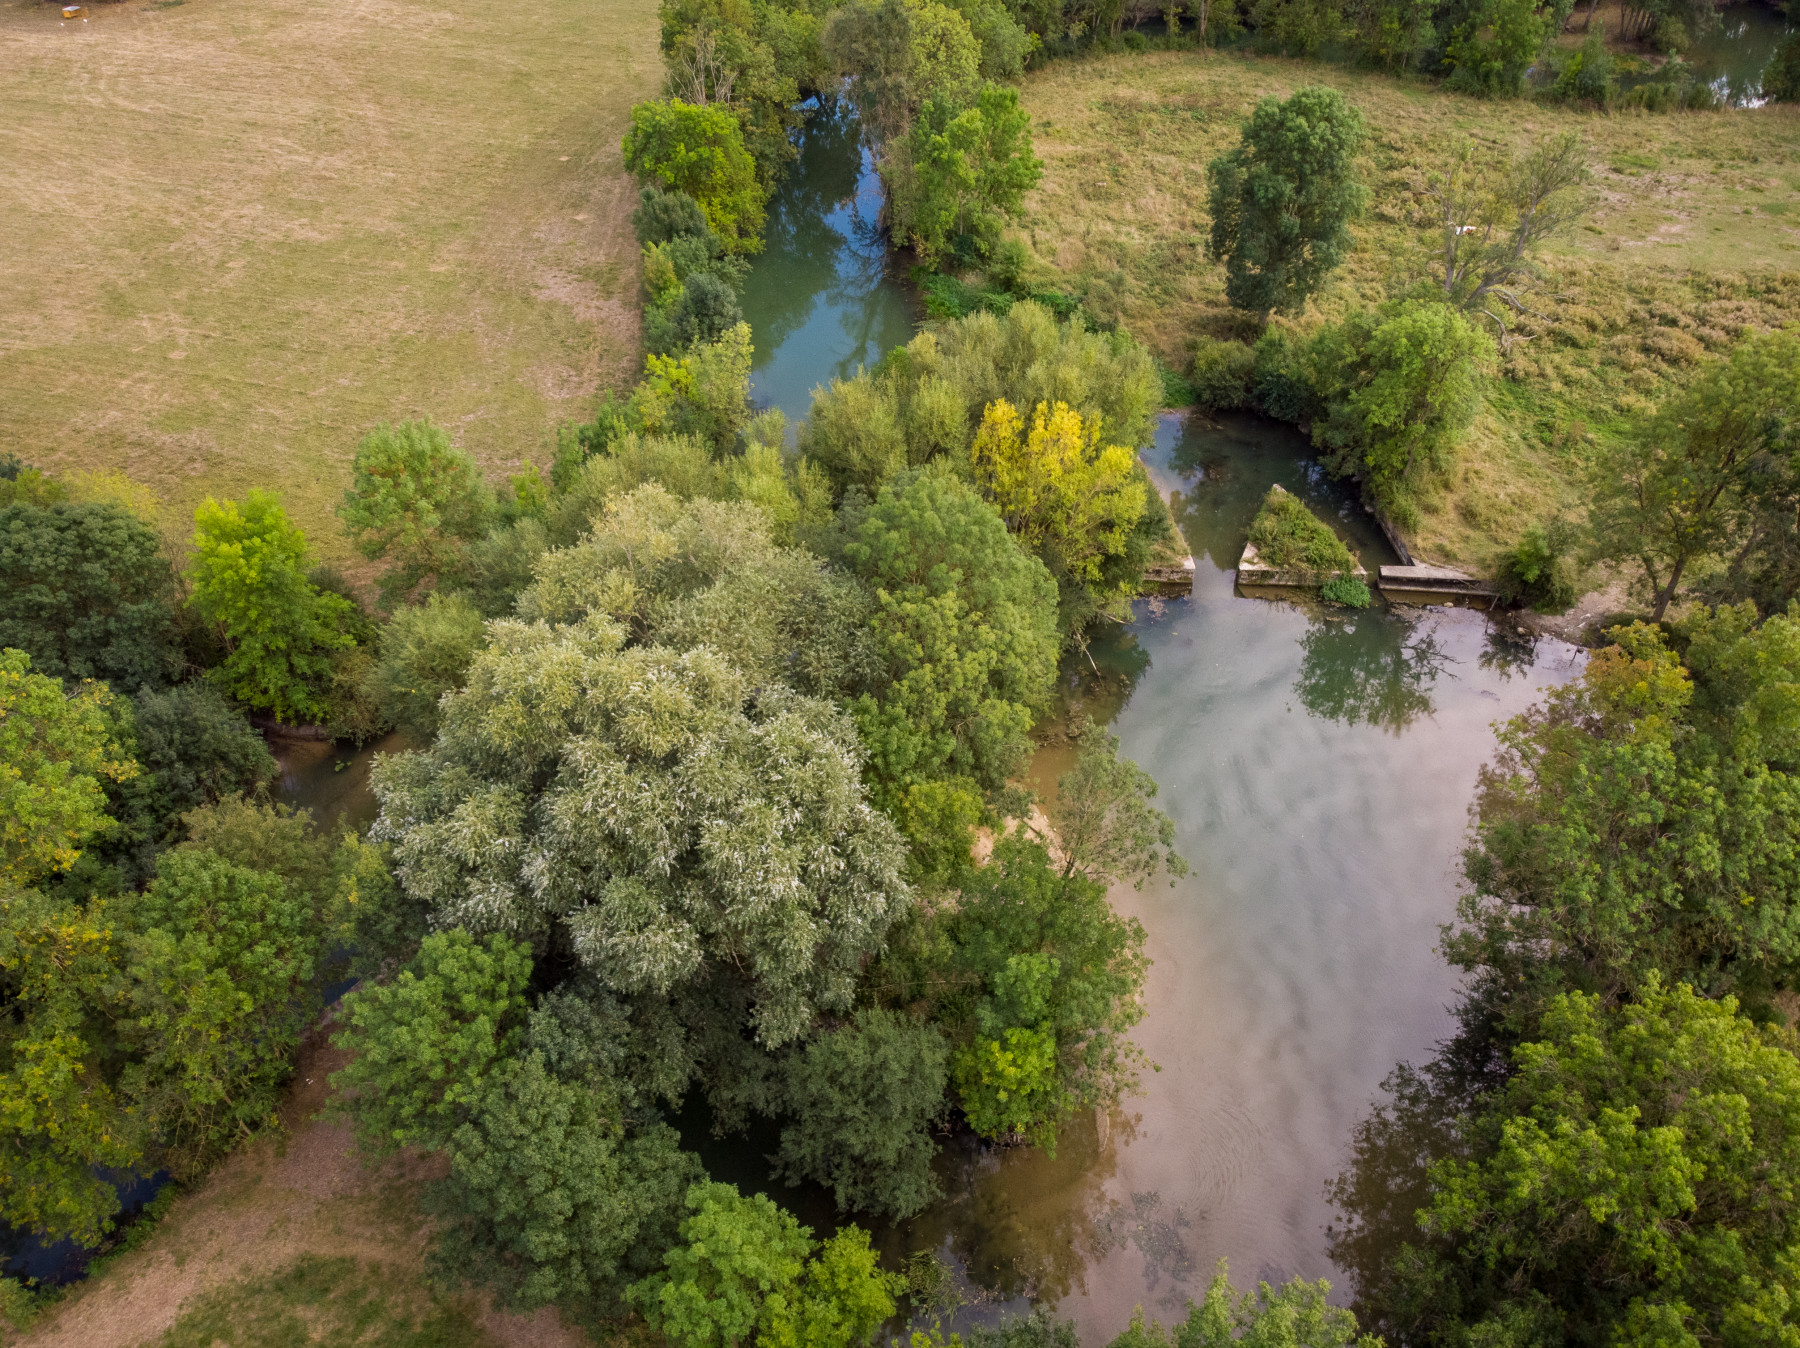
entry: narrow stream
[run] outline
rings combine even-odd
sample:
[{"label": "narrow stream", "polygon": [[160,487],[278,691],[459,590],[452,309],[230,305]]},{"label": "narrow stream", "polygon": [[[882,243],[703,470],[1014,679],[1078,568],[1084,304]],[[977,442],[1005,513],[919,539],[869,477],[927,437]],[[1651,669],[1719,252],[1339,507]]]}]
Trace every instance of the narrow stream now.
[{"label": "narrow stream", "polygon": [[[1475,772],[1493,751],[1492,725],[1579,670],[1581,653],[1558,642],[1526,642],[1481,613],[1458,609],[1334,611],[1236,596],[1232,574],[1257,502],[1278,481],[1334,523],[1370,569],[1393,558],[1367,516],[1320,470],[1295,430],[1248,414],[1216,420],[1167,415],[1146,458],[1197,558],[1193,597],[1138,605],[1136,622],[1104,633],[1088,661],[1066,665],[1066,697],[1114,726],[1125,752],[1155,776],[1193,873],[1178,886],[1116,891],[1113,902],[1145,923],[1153,962],[1138,1042],[1160,1068],[1118,1116],[1072,1125],[1055,1157],[954,1141],[940,1161],[947,1197],[912,1222],[875,1233],[888,1255],[935,1248],[958,1266],[973,1301],[945,1327],[1045,1299],[1081,1324],[1084,1343],[1104,1344],[1138,1306],[1167,1321],[1227,1257],[1236,1280],[1339,1277],[1326,1254],[1326,1183],[1344,1163],[1351,1131],[1396,1060],[1425,1056],[1448,1031],[1457,978],[1434,953],[1439,925],[1451,918]],[[799,419],[815,385],[869,363],[910,336],[917,310],[891,270],[874,226],[879,191],[847,116],[818,116],[771,213],[770,244],[746,285],[745,310],[757,340],[755,396]],[[283,797],[359,822],[369,816],[368,754],[299,745],[284,756]],[[700,1144],[717,1176],[761,1188],[772,1136]],[[817,1228],[833,1220],[820,1192],[771,1189]]]}]

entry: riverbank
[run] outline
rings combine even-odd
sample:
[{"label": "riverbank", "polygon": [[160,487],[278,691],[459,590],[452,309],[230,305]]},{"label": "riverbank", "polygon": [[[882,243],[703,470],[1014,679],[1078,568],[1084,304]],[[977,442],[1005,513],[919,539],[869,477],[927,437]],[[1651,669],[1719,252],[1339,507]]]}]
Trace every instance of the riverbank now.
[{"label": "riverbank", "polygon": [[1800,107],[1616,117],[1530,102],[1481,101],[1436,86],[1310,62],[1232,53],[1164,52],[1059,61],[1027,76],[1022,89],[1046,172],[1019,230],[1044,271],[1101,317],[1121,323],[1174,369],[1185,369],[1195,336],[1245,337],[1245,318],[1225,304],[1221,268],[1205,259],[1207,162],[1235,141],[1239,122],[1258,99],[1314,83],[1337,87],[1364,113],[1371,132],[1361,166],[1372,197],[1349,258],[1293,326],[1305,330],[1386,297],[1392,277],[1422,273],[1431,236],[1425,178],[1458,134],[1520,147],[1546,134],[1575,129],[1593,146],[1596,205],[1581,227],[1551,246],[1534,316],[1522,321],[1486,411],[1472,428],[1447,486],[1428,499],[1414,542],[1430,561],[1483,570],[1533,522],[1583,508],[1578,479],[1592,444],[1623,433],[1631,418],[1683,383],[1703,356],[1723,350],[1742,328],[1800,321]]},{"label": "riverbank", "polygon": [[208,0],[133,0],[91,7],[73,24],[42,0],[0,0],[0,215],[8,221],[7,267],[0,270],[0,441],[43,468],[120,470],[160,495],[173,534],[182,539],[200,498],[272,488],[328,561],[352,556],[333,515],[358,437],[379,421],[431,414],[495,476],[547,457],[555,425],[586,416],[602,388],[637,375],[637,249],[628,218],[636,196],[618,149],[631,104],[660,87],[655,6],[549,0],[525,13],[492,0],[343,8],[280,0],[244,7]]}]

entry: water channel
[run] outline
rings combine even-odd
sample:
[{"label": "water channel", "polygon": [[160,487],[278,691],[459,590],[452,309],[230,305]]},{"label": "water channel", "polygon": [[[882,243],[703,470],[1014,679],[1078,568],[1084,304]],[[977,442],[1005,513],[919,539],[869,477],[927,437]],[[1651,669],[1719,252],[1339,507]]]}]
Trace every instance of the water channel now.
[{"label": "water channel", "polygon": [[[1232,573],[1258,500],[1277,481],[1332,520],[1370,567],[1392,559],[1384,540],[1291,428],[1246,415],[1220,419],[1167,415],[1144,457],[1197,558],[1192,597],[1139,604],[1136,620],[1095,642],[1094,660],[1068,666],[1066,696],[1113,725],[1125,752],[1155,776],[1193,874],[1175,886],[1114,893],[1115,905],[1144,922],[1153,961],[1138,1042],[1160,1068],[1117,1116],[1073,1125],[1055,1156],[952,1142],[941,1159],[946,1198],[910,1223],[876,1232],[890,1256],[933,1248],[956,1265],[971,1301],[954,1323],[1047,1299],[1098,1345],[1122,1329],[1135,1304],[1168,1321],[1226,1257],[1237,1279],[1338,1276],[1326,1252],[1326,1183],[1343,1165],[1351,1132],[1396,1060],[1422,1057],[1448,1032],[1457,979],[1434,953],[1438,926],[1453,914],[1458,864],[1476,772],[1493,750],[1492,726],[1580,669],[1580,652],[1556,642],[1530,642],[1467,609],[1331,611],[1235,596]],[[843,117],[816,118],[771,214],[770,243],[744,289],[756,341],[755,396],[798,419],[813,386],[871,363],[913,331],[915,304],[890,266],[875,225],[880,188]],[[369,817],[368,754],[301,745],[286,756],[283,794],[357,823]],[[701,1145],[717,1176],[760,1188],[769,1138]],[[818,1227],[832,1220],[823,1194],[772,1190]]]}]

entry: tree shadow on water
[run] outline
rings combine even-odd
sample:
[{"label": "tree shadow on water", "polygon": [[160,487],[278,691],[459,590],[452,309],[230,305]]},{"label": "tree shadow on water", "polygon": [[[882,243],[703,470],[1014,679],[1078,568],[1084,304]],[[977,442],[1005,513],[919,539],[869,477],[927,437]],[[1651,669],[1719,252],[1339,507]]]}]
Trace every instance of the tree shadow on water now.
[{"label": "tree shadow on water", "polygon": [[1416,720],[1435,712],[1431,691],[1449,659],[1428,628],[1380,610],[1366,610],[1340,620],[1328,617],[1314,624],[1302,639],[1302,661],[1294,692],[1310,713],[1349,725],[1368,724],[1397,735]]}]

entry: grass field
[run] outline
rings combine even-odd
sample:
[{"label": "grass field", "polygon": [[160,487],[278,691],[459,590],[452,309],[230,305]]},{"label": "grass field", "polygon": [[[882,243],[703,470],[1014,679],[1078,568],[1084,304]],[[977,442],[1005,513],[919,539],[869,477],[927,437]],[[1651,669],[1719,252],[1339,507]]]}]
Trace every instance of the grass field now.
[{"label": "grass field", "polygon": [[647,0],[387,0],[321,4],[290,0],[135,0],[88,5],[89,22],[67,23],[43,0],[0,0],[0,218],[6,221],[0,278],[0,448],[50,469],[118,469],[156,490],[179,521],[203,495],[275,487],[327,557],[347,550],[331,512],[359,435],[380,420],[432,414],[496,475],[545,453],[555,424],[585,413],[600,387],[632,378],[637,357],[636,269],[628,215],[634,196],[617,149],[630,105],[660,84],[655,6]]},{"label": "grass field", "polygon": [[1482,566],[1533,519],[1580,507],[1575,481],[1586,444],[1621,430],[1633,412],[1653,404],[1746,326],[1800,321],[1800,107],[1707,113],[1603,115],[1524,102],[1486,102],[1447,93],[1437,87],[1315,63],[1233,54],[1174,52],[1100,57],[1056,64],[1026,78],[1023,92],[1047,174],[1030,200],[1023,231],[1039,259],[1099,313],[1119,320],[1175,368],[1185,369],[1195,335],[1245,336],[1244,321],[1224,304],[1222,269],[1206,260],[1206,163],[1236,140],[1240,120],[1259,98],[1316,82],[1340,88],[1371,126],[1362,168],[1372,196],[1351,258],[1297,324],[1307,328],[1354,305],[1380,302],[1394,282],[1418,275],[1431,224],[1424,177],[1458,136],[1523,147],[1542,134],[1576,128],[1591,144],[1597,204],[1583,226],[1552,249],[1535,319],[1523,323],[1486,413],[1473,429],[1449,489],[1430,499],[1417,541],[1431,559]]}]

